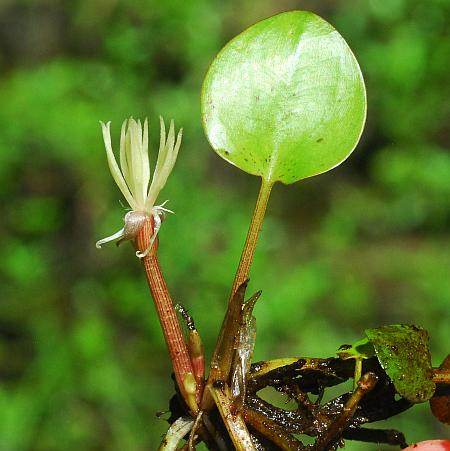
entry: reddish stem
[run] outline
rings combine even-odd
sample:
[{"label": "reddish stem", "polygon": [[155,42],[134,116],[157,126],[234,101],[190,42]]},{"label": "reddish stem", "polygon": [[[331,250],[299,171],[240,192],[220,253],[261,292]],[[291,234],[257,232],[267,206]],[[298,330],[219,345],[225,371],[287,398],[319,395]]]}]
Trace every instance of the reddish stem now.
[{"label": "reddish stem", "polygon": [[[160,268],[156,254],[156,250],[159,242],[155,240],[152,250],[147,256],[142,259],[149,287],[153,298],[173,367],[177,383],[182,394],[187,403],[192,409],[192,404],[188,399],[192,399],[186,391],[186,377],[189,373],[193,374],[193,371],[188,351],[171,297]],[[153,222],[150,217],[139,233],[136,240],[136,244],[139,251],[143,252],[148,247],[153,231]]]}]

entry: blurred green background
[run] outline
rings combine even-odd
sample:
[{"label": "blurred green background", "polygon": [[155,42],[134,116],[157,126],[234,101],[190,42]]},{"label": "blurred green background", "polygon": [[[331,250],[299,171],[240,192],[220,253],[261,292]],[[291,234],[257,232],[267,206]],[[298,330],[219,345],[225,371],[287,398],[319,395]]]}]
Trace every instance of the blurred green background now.
[{"label": "blurred green background", "polygon": [[[0,6],[0,428],[0,450],[154,450],[168,425],[154,413],[166,410],[172,393],[171,370],[142,269],[130,246],[95,248],[95,241],[121,228],[124,213],[119,192],[109,175],[98,120],[112,120],[115,144],[123,118],[149,116],[152,148],[157,150],[159,113],[184,127],[184,141],[174,173],[161,196],[176,213],[165,222],[160,237],[159,257],[175,300],[183,303],[192,312],[210,355],[215,340],[257,192],[259,181],[226,164],[210,150],[200,125],[199,92],[209,62],[230,38],[260,19],[288,9],[309,9],[321,15],[339,29],[357,56],[366,79],[369,102],[368,123],[360,145],[347,162],[331,172],[291,186],[275,186],[252,272],[250,291],[264,290],[256,309],[258,332],[255,360],[288,356],[331,356],[341,344],[361,339],[364,328],[399,322],[420,324],[429,330],[435,366],[449,353],[450,333],[450,170],[449,133],[450,1],[444,0],[295,1],[291,0],[143,0],[1,1]],[[380,426],[402,428],[410,441],[449,436],[449,429],[436,423],[424,404]],[[348,442],[348,450],[391,449]]]}]

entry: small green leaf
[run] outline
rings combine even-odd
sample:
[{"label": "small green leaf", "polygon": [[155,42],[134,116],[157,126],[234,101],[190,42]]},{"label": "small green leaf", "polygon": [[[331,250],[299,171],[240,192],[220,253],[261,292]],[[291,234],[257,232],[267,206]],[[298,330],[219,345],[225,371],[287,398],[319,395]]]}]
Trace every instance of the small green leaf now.
[{"label": "small green leaf", "polygon": [[291,11],[264,20],[250,27],[227,44],[212,63],[204,82],[202,90],[202,114],[205,131],[214,150],[225,159],[248,173],[261,176],[269,183],[280,181],[288,184],[330,170],[346,159],[355,147],[363,130],[366,113],[366,94],[362,75],[355,57],[341,35],[327,22],[313,13],[304,11]]},{"label": "small green leaf", "polygon": [[373,346],[367,338],[365,338],[355,343],[353,346],[348,345],[344,345],[339,348],[337,354],[342,360],[355,359],[368,359],[375,356],[375,351]]},{"label": "small green leaf", "polygon": [[428,346],[428,334],[426,330],[413,325],[390,325],[374,329],[364,330],[367,336],[373,345],[380,364],[392,381],[397,391],[401,396],[414,403],[424,402],[430,399],[435,391],[435,385],[432,379],[431,355]]}]

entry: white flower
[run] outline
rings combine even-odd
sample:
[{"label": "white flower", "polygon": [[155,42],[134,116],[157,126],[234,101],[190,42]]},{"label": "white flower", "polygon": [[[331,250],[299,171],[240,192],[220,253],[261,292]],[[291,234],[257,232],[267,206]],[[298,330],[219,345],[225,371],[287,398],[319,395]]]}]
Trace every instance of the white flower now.
[{"label": "white flower", "polygon": [[182,137],[182,128],[175,139],[175,128],[172,120],[166,137],[164,120],[160,116],[160,124],[161,128],[159,153],[153,175],[150,182],[150,167],[148,151],[148,123],[146,118],[142,127],[141,121],[136,121],[132,118],[124,121],[121,131],[120,144],[120,168],[117,162],[111,145],[110,122],[105,124],[101,122],[103,137],[110,171],[116,183],[132,210],[125,215],[125,227],[111,236],[98,241],[95,246],[99,248],[107,242],[134,239],[148,218],[153,216],[154,222],[154,232],[148,248],[143,253],[137,252],[137,256],[141,258],[147,255],[150,251],[161,225],[161,221],[166,212],[174,213],[165,208],[166,201],[160,205],[154,205],[159,194],[163,188],[174,166],[180,146]]}]

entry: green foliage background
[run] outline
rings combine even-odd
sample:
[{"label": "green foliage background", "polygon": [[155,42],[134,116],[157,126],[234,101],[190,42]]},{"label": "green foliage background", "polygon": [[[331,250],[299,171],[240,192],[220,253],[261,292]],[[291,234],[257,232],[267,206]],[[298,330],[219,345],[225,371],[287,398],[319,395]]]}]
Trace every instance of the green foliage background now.
[{"label": "green foliage background", "polygon": [[[184,141],[174,173],[162,195],[177,213],[165,222],[160,238],[160,259],[174,298],[190,309],[203,336],[208,354],[212,350],[258,188],[258,181],[226,164],[210,150],[200,125],[199,92],[209,62],[230,38],[261,18],[290,9],[311,9],[332,23],[346,39],[359,60],[366,79],[369,99],[368,123],[360,146],[344,165],[324,175],[290,186],[275,186],[254,265],[250,290],[263,289],[263,297],[255,309],[259,328],[255,359],[300,355],[329,356],[342,344],[360,339],[365,328],[396,322],[419,323],[430,331],[435,366],[449,353],[450,295],[450,183],[449,124],[450,8],[449,0],[348,0],[344,1],[242,0],[142,0],[2,1],[0,11],[0,450],[154,450],[168,424],[154,415],[166,409],[172,392],[169,362],[142,270],[129,245],[95,250],[94,241],[122,227],[121,197],[108,172],[98,120],[112,120],[116,141],[122,120],[128,116],[150,117],[153,149],[157,149],[159,114],[185,128]],[[435,422],[424,404],[382,426],[402,428],[410,440],[449,436],[449,430]],[[348,443],[348,450],[376,450],[378,446]]]}]

